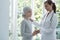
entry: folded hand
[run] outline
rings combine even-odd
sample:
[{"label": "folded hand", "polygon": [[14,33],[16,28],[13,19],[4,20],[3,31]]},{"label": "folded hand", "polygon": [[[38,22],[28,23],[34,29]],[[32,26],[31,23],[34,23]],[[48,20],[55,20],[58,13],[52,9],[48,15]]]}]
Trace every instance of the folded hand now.
[{"label": "folded hand", "polygon": [[34,36],[40,32],[39,30],[35,30],[33,33],[33,37]]}]

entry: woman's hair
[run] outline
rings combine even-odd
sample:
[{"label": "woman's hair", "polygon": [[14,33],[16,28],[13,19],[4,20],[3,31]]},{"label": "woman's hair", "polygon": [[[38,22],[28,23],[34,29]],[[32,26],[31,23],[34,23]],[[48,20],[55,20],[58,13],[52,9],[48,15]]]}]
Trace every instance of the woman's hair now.
[{"label": "woman's hair", "polygon": [[52,8],[53,8],[55,14],[56,12],[56,7],[55,3],[50,0],[48,0],[44,2],[44,4],[47,3],[50,5],[53,4]]}]

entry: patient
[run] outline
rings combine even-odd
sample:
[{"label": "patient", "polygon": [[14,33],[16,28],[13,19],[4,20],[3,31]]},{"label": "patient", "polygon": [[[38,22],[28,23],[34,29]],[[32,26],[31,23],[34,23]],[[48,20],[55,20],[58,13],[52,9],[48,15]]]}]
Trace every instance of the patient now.
[{"label": "patient", "polygon": [[24,12],[22,16],[23,16],[24,19],[23,20],[21,23],[21,34],[23,38],[21,39],[24,40],[32,40],[32,36],[36,35],[38,33],[34,31],[32,34],[32,24],[30,20],[28,19],[31,17],[32,13],[32,11],[30,7],[24,7],[23,9],[23,13]]}]

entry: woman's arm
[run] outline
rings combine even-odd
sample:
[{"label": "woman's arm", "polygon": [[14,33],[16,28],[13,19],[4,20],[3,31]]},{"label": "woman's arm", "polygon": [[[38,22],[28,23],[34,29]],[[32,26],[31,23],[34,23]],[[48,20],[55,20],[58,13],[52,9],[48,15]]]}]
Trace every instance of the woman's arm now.
[{"label": "woman's arm", "polygon": [[39,25],[41,24],[35,21],[31,22],[36,26],[40,28],[41,25]]},{"label": "woman's arm", "polygon": [[44,18],[46,14],[43,14],[42,18],[40,23],[37,22],[31,19],[30,20],[34,25],[40,28],[42,25],[42,21]]},{"label": "woman's arm", "polygon": [[31,19],[30,20],[32,23],[33,24],[38,27],[40,28],[41,27],[41,23],[39,23]]}]

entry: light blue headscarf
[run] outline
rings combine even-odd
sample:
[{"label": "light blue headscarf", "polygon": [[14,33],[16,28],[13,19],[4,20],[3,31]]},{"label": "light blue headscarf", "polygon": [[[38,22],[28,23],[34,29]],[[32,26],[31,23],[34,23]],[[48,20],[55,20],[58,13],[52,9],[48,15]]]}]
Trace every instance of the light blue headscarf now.
[{"label": "light blue headscarf", "polygon": [[23,16],[25,16],[27,12],[31,11],[31,8],[27,6],[23,8]]}]

